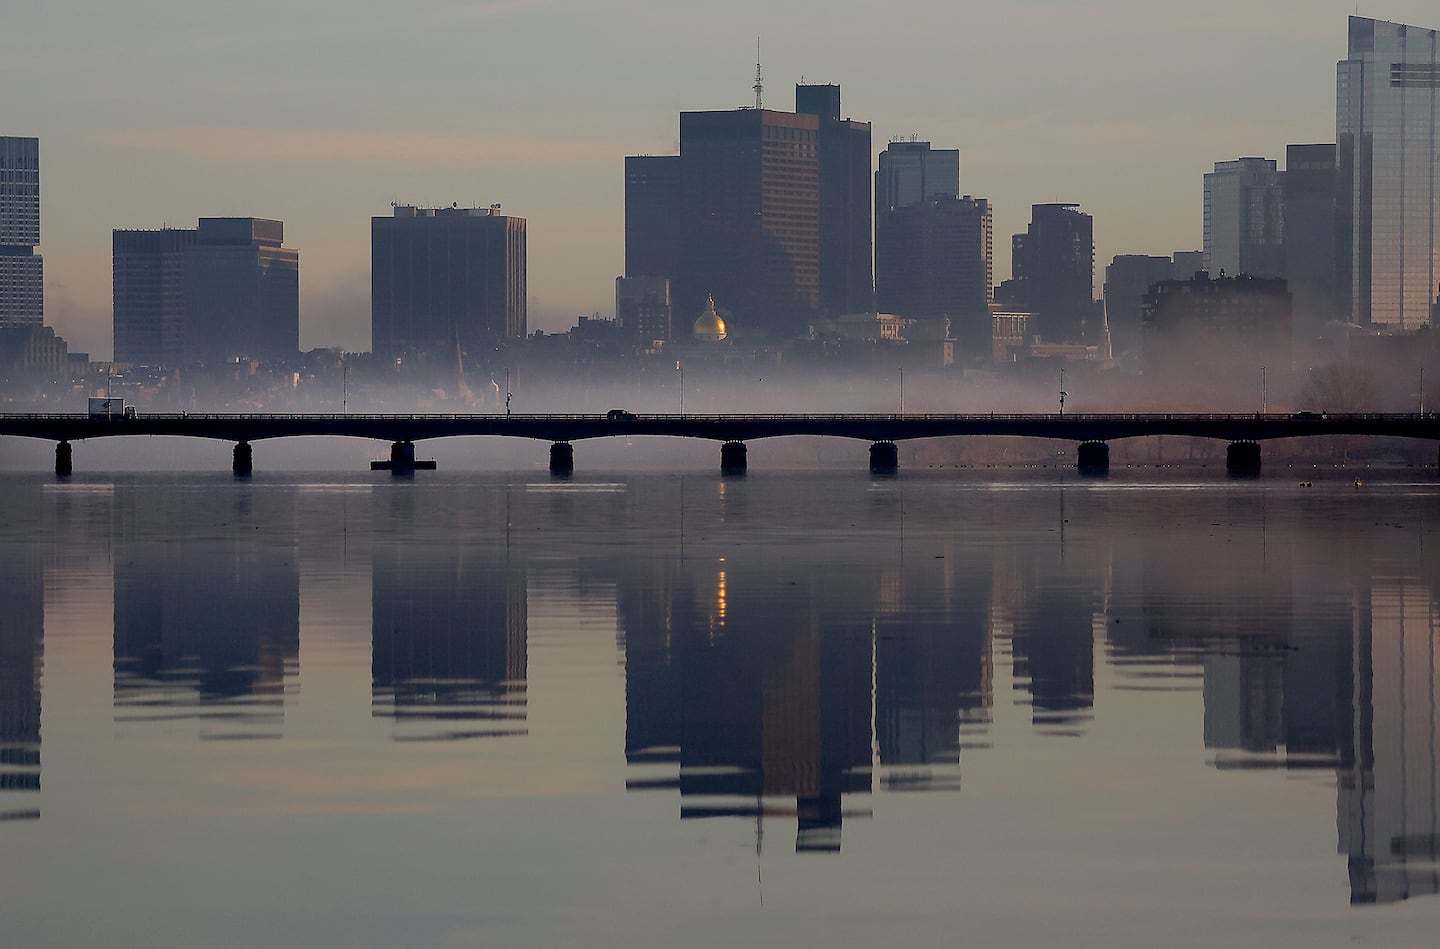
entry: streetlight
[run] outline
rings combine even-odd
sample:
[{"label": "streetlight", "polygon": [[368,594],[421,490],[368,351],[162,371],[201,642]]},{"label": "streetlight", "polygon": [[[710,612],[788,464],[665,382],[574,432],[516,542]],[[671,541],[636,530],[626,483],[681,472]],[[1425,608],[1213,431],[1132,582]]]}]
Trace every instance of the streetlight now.
[{"label": "streetlight", "polygon": [[348,362],[342,352],[342,414],[348,415]]},{"label": "streetlight", "polygon": [[897,369],[899,376],[900,412],[902,416],[905,414],[905,398],[904,375],[904,369],[902,367]]},{"label": "streetlight", "polygon": [[680,398],[680,413],[682,417],[685,415],[685,389],[683,371],[683,367],[680,361],[676,361],[676,369],[679,374]]},{"label": "streetlight", "polygon": [[1425,414],[1425,400],[1424,377],[1425,372],[1423,365],[1419,369],[1419,411],[1422,416]]},{"label": "streetlight", "polygon": [[1266,385],[1265,367],[1261,365],[1260,373],[1261,414],[1265,414],[1267,410]]},{"label": "streetlight", "polygon": [[511,371],[508,365],[505,367],[506,379],[506,390],[505,407],[507,416],[511,415],[511,400],[512,396],[511,389]]},{"label": "streetlight", "polygon": [[1059,409],[1059,414],[1063,416],[1064,407],[1067,394],[1064,385],[1064,377],[1065,371],[1063,365],[1060,369]]}]

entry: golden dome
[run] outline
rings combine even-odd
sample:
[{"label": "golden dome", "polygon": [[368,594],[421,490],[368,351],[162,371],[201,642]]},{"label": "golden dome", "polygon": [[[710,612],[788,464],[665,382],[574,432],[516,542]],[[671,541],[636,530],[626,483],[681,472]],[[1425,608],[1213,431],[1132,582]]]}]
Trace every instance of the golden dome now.
[{"label": "golden dome", "polygon": [[693,326],[693,335],[697,340],[707,342],[719,342],[726,338],[728,329],[725,320],[717,313],[712,294],[707,299],[705,310],[697,319]]}]

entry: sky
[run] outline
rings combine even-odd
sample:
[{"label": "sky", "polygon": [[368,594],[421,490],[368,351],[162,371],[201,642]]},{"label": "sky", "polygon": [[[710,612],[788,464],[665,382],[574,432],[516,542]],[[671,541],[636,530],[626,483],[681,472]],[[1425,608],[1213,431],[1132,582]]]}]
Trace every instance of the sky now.
[{"label": "sky", "polygon": [[796,81],[840,83],[843,116],[872,122],[877,153],[892,138],[915,136],[961,152],[961,190],[994,202],[996,281],[1009,276],[1009,235],[1025,229],[1031,203],[1073,201],[1095,217],[1097,288],[1113,255],[1200,249],[1202,176],[1215,161],[1255,155],[1282,160],[1288,143],[1334,141],[1334,65],[1345,53],[1348,14],[1440,27],[1440,9],[1420,0],[1354,4],[1353,0],[1132,0],[967,2],[963,0],[737,0],[707,5],[671,0],[255,0],[242,4],[204,0],[5,0],[0,50],[0,134],[40,136],[46,319],[76,350],[107,359],[111,350],[111,229],[193,225],[200,216],[258,216],[284,220],[286,244],[301,252],[301,347],[369,348],[369,219],[398,203],[488,205],[527,219],[530,328],[563,332],[581,314],[613,315],[614,278],[623,271],[623,156],[676,153],[680,110],[729,109],[751,103],[756,37],[761,37],[766,106],[790,111]]}]

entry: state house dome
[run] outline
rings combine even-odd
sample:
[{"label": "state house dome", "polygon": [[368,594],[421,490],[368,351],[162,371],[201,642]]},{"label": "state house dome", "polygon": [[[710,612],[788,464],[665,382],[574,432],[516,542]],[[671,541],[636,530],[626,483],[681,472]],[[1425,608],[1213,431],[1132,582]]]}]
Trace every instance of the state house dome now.
[{"label": "state house dome", "polygon": [[726,322],[716,311],[713,295],[708,295],[704,312],[697,318],[693,326],[693,335],[696,340],[706,342],[719,342],[726,338],[728,331]]}]

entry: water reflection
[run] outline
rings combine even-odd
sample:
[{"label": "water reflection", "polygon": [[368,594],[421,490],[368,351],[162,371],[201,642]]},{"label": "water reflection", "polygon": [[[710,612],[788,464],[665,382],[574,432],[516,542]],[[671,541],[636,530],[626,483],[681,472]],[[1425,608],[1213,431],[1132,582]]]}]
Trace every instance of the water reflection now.
[{"label": "water reflection", "polygon": [[114,703],[117,722],[196,720],[204,725],[203,738],[279,738],[287,684],[295,680],[300,642],[299,573],[295,527],[295,496],[290,490],[232,496],[224,506],[204,511],[196,530],[171,537],[157,531],[167,518],[172,501],[159,492],[126,492],[118,499],[112,548],[114,581]]},{"label": "water reflection", "polygon": [[0,547],[0,607],[5,613],[0,619],[0,821],[39,819],[38,797],[41,786],[41,668],[43,659],[44,591],[42,559],[37,551]]},{"label": "water reflection", "polygon": [[[506,737],[469,746],[503,755],[508,774],[545,770],[561,752],[530,718],[542,685],[565,691],[530,661],[531,622],[604,611],[613,597],[617,651],[601,643],[624,690],[623,776],[634,801],[673,801],[679,818],[753,821],[757,849],[778,825],[797,854],[841,852],[846,822],[882,813],[880,794],[966,795],[967,783],[1023,746],[1043,780],[1063,768],[1044,753],[1093,755],[1122,777],[1135,751],[1104,741],[1104,718],[1130,692],[1153,692],[1179,710],[1171,740],[1232,786],[1334,776],[1336,824],[1315,827],[1345,860],[1352,903],[1388,903],[1440,892],[1440,752],[1436,654],[1439,569],[1425,554],[1434,532],[1408,498],[1304,497],[1261,485],[1198,491],[1029,488],[1012,492],[938,484],[767,483],[759,478],[720,493],[707,483],[682,498],[672,478],[594,491],[527,491],[497,482],[430,488],[384,484],[369,498],[330,505],[323,491],[224,484],[174,492],[126,488],[88,502],[103,512],[114,601],[105,604],[113,650],[113,715],[127,734],[165,721],[199,723],[198,738],[285,738],[286,705],[299,690],[303,576],[327,577],[354,603],[358,664],[319,672],[353,677],[363,704],[346,709],[376,770],[398,769],[396,754],[452,755],[445,740]],[[95,524],[58,521],[45,543],[0,545],[0,819],[39,818],[46,563]],[[619,779],[619,729],[605,739]],[[341,543],[302,543],[341,530]]]}]

